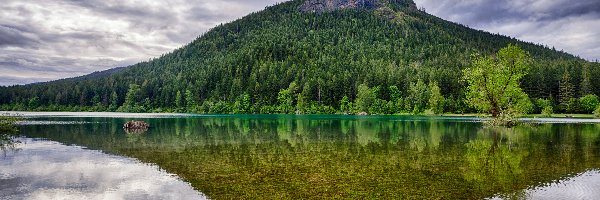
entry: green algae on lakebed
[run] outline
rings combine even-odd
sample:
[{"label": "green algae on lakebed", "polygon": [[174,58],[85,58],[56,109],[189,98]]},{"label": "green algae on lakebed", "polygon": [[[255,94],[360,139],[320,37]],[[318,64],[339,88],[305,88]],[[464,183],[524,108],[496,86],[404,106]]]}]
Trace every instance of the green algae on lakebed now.
[{"label": "green algae on lakebed", "polygon": [[[95,122],[91,123],[60,125],[34,125],[21,127],[22,133],[29,137],[45,138],[67,144],[75,144],[116,154],[136,158],[144,162],[153,163],[191,183],[194,188],[214,199],[296,199],[335,198],[354,199],[358,198],[405,199],[479,199],[501,194],[509,194],[534,186],[550,182],[592,169],[600,168],[600,124],[535,124],[506,129],[485,128],[475,119],[468,118],[391,116],[383,117],[320,116],[243,115],[239,116],[216,116],[144,119],[154,127],[142,135],[127,135],[119,126],[129,118],[61,118],[59,120]],[[39,118],[38,120],[58,120],[51,118]]]}]

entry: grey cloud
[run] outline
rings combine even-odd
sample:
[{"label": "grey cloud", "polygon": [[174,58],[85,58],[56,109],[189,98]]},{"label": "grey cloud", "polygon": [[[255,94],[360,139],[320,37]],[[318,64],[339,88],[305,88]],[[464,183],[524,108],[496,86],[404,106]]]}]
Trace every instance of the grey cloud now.
[{"label": "grey cloud", "polygon": [[190,9],[186,15],[186,19],[189,19],[195,21],[219,21],[223,19],[224,18],[229,18],[230,16],[223,12],[215,11],[208,9],[206,6],[202,5],[195,5],[190,8]]},{"label": "grey cloud", "polygon": [[433,14],[470,24],[485,23],[492,21],[532,20],[537,21],[554,20],[567,17],[587,15],[600,15],[600,1],[594,0],[581,0],[577,1],[565,0],[523,0],[519,1],[503,0],[466,0],[462,1],[444,0],[416,0],[418,6],[424,7]]},{"label": "grey cloud", "polygon": [[[517,10],[524,14],[530,14],[534,20],[543,21],[547,21],[560,19],[568,17],[575,17],[587,15],[595,15],[600,17],[600,1],[594,0],[581,0],[577,1],[563,0],[557,0],[549,1],[539,1],[534,4],[534,6],[525,5],[521,4],[517,4],[509,8]],[[536,3],[540,6],[535,6]],[[541,5],[543,4],[548,6]]]},{"label": "grey cloud", "polygon": [[0,70],[3,76],[0,84],[4,85],[21,84],[25,84],[35,82],[42,80],[45,81],[55,79],[85,75],[91,72],[104,70],[116,67],[126,66],[132,63],[139,62],[139,60],[117,60],[105,58],[97,59],[82,59],[59,57],[26,57],[26,55],[11,55],[11,57],[0,55]]},{"label": "grey cloud", "polygon": [[[182,19],[178,17],[181,14],[171,9],[173,2],[169,1],[156,1],[162,5],[158,6],[150,6],[143,3],[127,3],[127,1],[103,0],[88,0],[84,1],[76,0],[63,0],[62,2],[66,5],[72,6],[76,9],[82,9],[90,11],[91,15],[100,16],[106,19],[113,20],[123,20],[130,23],[129,31],[142,32],[151,32],[159,30],[163,30],[173,28],[172,26],[181,23]],[[148,1],[152,3],[155,1]]]},{"label": "grey cloud", "polygon": [[0,25],[0,47],[12,46],[21,47],[34,47],[39,43],[36,39],[32,37],[32,35],[22,31],[14,27],[4,25]]},{"label": "grey cloud", "polygon": [[86,8],[94,12],[113,16],[130,18],[135,17],[139,17],[155,19],[168,19],[172,16],[168,14],[171,13],[168,9],[170,2],[164,2],[165,6],[155,7],[148,7],[141,4],[137,4],[127,5],[123,3],[126,3],[121,1],[99,0],[88,0],[84,1],[76,0],[65,0],[65,2],[78,7]]},{"label": "grey cloud", "polygon": [[21,77],[7,76],[1,76],[0,74],[0,86],[4,86],[21,85],[37,82],[45,82],[53,80],[54,79],[48,78],[38,78],[24,77],[26,78]]},{"label": "grey cloud", "polygon": [[580,0],[576,1],[566,0],[521,0],[517,1],[505,0],[463,0],[459,1],[451,0],[415,0],[418,6],[425,8],[427,12],[442,18],[482,30],[511,36],[523,40],[555,47],[590,60],[599,59],[600,51],[597,47],[598,43],[597,36],[600,32],[600,0]]}]

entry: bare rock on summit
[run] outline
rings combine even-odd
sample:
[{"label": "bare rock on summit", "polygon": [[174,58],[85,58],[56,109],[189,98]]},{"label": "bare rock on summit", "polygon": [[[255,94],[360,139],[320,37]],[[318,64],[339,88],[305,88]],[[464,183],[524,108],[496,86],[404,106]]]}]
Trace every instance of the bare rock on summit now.
[{"label": "bare rock on summit", "polygon": [[416,4],[411,0],[307,0],[298,8],[304,12],[315,12],[319,13],[343,9],[363,9],[372,10],[376,9],[390,5],[401,7],[416,8]]}]

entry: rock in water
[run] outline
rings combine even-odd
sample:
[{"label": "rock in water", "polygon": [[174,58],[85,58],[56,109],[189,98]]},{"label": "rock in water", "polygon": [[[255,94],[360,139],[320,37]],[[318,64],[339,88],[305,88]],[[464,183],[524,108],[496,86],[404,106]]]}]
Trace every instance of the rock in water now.
[{"label": "rock in water", "polygon": [[405,7],[412,8],[416,9],[416,4],[411,0],[306,0],[300,7],[299,9],[304,12],[315,12],[319,13],[343,9],[364,9],[371,10],[390,5],[397,7]]},{"label": "rock in water", "polygon": [[137,134],[146,132],[150,126],[148,123],[141,121],[131,121],[124,124],[123,129],[128,133],[133,133]]}]

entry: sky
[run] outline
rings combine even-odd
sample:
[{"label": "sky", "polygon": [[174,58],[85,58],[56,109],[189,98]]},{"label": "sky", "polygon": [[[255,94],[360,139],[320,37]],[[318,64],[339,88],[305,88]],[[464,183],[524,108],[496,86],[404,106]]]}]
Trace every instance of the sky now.
[{"label": "sky", "polygon": [[[165,54],[190,42],[216,25],[229,22],[284,0],[85,0],[51,0],[45,1],[23,0],[2,0],[0,16],[0,85],[24,84],[78,76],[112,68],[126,66]],[[589,60],[600,60],[600,0],[594,0],[448,0],[415,0],[417,6],[436,16],[474,28],[510,36],[526,41],[544,44],[573,54]]]}]

